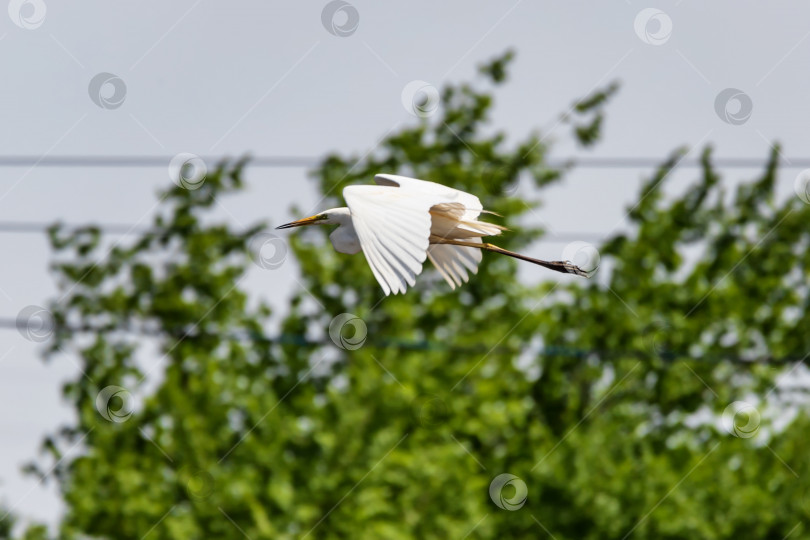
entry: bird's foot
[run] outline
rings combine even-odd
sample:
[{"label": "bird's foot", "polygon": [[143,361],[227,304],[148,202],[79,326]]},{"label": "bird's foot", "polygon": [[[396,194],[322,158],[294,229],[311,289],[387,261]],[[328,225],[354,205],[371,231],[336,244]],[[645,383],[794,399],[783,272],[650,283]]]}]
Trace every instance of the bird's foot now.
[{"label": "bird's foot", "polygon": [[596,272],[597,268],[595,268],[589,271],[586,271],[574,264],[569,261],[555,261],[560,267],[564,268],[565,272],[573,274],[580,276],[589,278]]}]

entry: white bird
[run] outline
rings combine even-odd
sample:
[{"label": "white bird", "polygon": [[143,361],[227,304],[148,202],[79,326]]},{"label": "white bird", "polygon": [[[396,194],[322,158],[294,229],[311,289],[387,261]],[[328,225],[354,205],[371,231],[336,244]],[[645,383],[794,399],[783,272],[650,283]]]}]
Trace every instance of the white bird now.
[{"label": "white bird", "polygon": [[505,228],[494,224],[477,220],[481,213],[492,213],[484,210],[478,198],[471,194],[436,183],[396,175],[380,174],[375,176],[376,185],[354,185],[344,188],[343,195],[348,207],[336,208],[277,227],[281,229],[310,225],[339,225],[330,236],[334,249],[340,253],[355,254],[362,250],[373,273],[386,295],[404,293],[409,285],[413,287],[427,257],[453,289],[469,279],[468,272],[476,273],[482,257],[481,250],[487,250],[523,260],[560,272],[586,276],[590,275],[568,261],[541,261],[482,242],[481,237],[499,235]]}]

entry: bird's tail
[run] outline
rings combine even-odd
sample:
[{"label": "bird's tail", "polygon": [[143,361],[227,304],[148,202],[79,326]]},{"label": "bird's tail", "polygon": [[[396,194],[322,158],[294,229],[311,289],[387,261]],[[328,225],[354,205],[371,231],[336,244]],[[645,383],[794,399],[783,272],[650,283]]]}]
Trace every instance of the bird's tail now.
[{"label": "bird's tail", "polygon": [[458,222],[457,228],[473,233],[477,236],[491,236],[500,235],[502,231],[508,230],[507,228],[496,224],[475,220],[465,220]]}]

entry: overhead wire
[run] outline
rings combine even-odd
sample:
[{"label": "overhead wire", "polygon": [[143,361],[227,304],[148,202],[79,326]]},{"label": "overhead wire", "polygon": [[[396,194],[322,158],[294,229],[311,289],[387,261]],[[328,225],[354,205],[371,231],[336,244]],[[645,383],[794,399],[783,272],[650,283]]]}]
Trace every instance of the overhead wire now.
[{"label": "overhead wire", "polygon": [[[792,355],[780,357],[765,357],[754,359],[731,355],[710,355],[698,357],[689,354],[657,349],[653,346],[651,351],[635,350],[591,349],[561,346],[547,346],[530,352],[538,356],[549,357],[581,358],[596,357],[609,358],[658,359],[671,362],[685,360],[702,363],[712,363],[727,362],[751,366],[756,365],[784,365],[805,362],[810,355]],[[327,339],[313,339],[301,334],[282,333],[273,337],[252,331],[221,333],[193,333],[179,329],[175,331],[160,329],[101,327],[61,327],[73,334],[92,333],[120,333],[151,337],[169,337],[181,340],[200,338],[214,338],[267,345],[291,345],[315,348],[325,346],[340,346]],[[368,347],[378,349],[394,349],[406,351],[438,352],[488,355],[493,353],[524,354],[524,349],[498,344],[494,346],[482,343],[466,345],[454,345],[443,342],[424,340],[407,340],[396,338],[365,339],[359,347]],[[26,322],[8,318],[0,318],[0,329],[17,329],[25,338]]]},{"label": "overhead wire", "polygon": [[[100,167],[133,168],[167,167],[175,156],[149,155],[21,155],[9,156],[0,156],[0,167]],[[655,157],[629,156],[603,157],[593,156],[573,156],[566,158],[547,158],[546,163],[551,167],[561,167],[571,165],[581,168],[655,168],[660,166],[663,160]],[[323,162],[323,158],[314,156],[270,155],[251,156],[246,163],[246,167],[315,167]],[[757,158],[733,157],[717,157],[712,159],[712,166],[719,168],[750,168],[765,169],[767,162]],[[810,168],[810,158],[798,157],[794,158],[782,157],[779,163],[782,168]],[[690,168],[701,167],[703,162],[699,159],[684,158],[677,162],[677,166]],[[228,156],[198,156],[207,164],[212,165],[223,161]]]}]

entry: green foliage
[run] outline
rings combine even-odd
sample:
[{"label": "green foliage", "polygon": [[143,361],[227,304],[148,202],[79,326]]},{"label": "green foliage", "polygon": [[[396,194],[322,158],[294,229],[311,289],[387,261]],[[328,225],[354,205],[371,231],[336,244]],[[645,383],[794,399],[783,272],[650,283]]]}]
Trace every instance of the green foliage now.
[{"label": "green foliage", "polygon": [[[554,535],[556,539],[651,538],[780,538],[803,533],[810,508],[806,495],[808,466],[802,441],[810,420],[801,412],[786,429],[774,430],[764,416],[756,438],[734,437],[714,421],[735,400],[784,404],[786,397],[772,387],[785,359],[801,360],[810,348],[807,288],[809,207],[794,199],[780,205],[773,198],[776,152],[763,176],[727,196],[706,150],[700,176],[682,196],[665,198],[662,189],[681,154],[667,160],[642,189],[638,202],[628,209],[633,228],[602,245],[603,273],[589,282],[549,274],[550,281],[530,287],[515,280],[516,261],[485,255],[477,277],[453,292],[427,267],[414,289],[401,296],[384,297],[362,257],[336,254],[328,244],[328,231],[313,227],[287,238],[301,273],[277,340],[265,333],[270,309],[252,305],[240,283],[250,263],[249,241],[262,227],[236,232],[205,218],[214,200],[240,188],[242,164],[219,166],[196,192],[176,187],[162,195],[162,212],[150,234],[107,252],[97,230],[52,234],[61,298],[51,306],[58,326],[50,355],[74,354],[84,374],[64,387],[78,417],[49,446],[55,462],[74,444],[83,447],[81,457],[62,460],[54,470],[68,507],[60,536],[104,538],[492,538]],[[426,178],[476,193],[510,230],[502,245],[517,251],[544,233],[522,219],[541,203],[525,196],[560,180],[565,173],[546,164],[547,146],[537,133],[508,146],[506,134],[487,127],[492,98],[484,86],[504,82],[511,53],[482,67],[480,83],[445,87],[438,116],[394,133],[363,158],[329,155],[313,175],[324,198],[323,207],[339,206],[341,189],[383,171]],[[577,102],[571,112],[572,135],[587,146],[599,139],[603,106],[616,88],[611,86]],[[365,343],[354,351],[337,348],[327,337],[331,321],[342,312],[357,315],[368,329]],[[512,511],[498,507],[488,493],[492,480],[503,472],[516,475],[529,489],[523,507]],[[117,397],[98,408],[99,391],[116,385],[141,398],[132,411]],[[515,492],[514,483],[501,493],[508,501]]]},{"label": "green foliage", "polygon": [[[17,518],[11,510],[0,507],[0,540],[8,540],[14,538],[12,533],[17,523]],[[47,540],[49,537],[47,527],[40,524],[31,524],[21,531],[21,536],[17,536],[21,540]]]},{"label": "green foliage", "polygon": [[14,527],[16,521],[15,517],[10,511],[0,506],[0,516],[2,516],[2,519],[0,519],[0,540],[6,540],[12,537],[12,531]]}]

